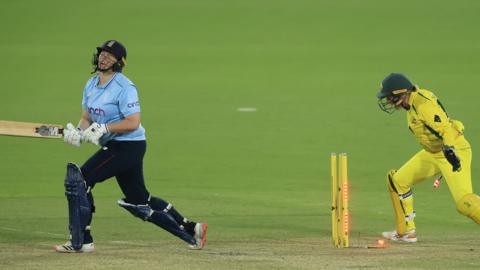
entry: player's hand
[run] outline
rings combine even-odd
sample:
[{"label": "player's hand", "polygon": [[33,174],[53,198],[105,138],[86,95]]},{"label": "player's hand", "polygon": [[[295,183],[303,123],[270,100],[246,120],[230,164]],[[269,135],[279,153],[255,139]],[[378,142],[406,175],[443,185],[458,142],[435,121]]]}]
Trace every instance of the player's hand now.
[{"label": "player's hand", "polygon": [[64,142],[72,145],[78,147],[80,146],[82,136],[82,132],[81,130],[74,127],[72,123],[68,123],[63,131],[64,137]]},{"label": "player's hand", "polygon": [[456,153],[454,148],[455,147],[451,146],[444,145],[442,149],[446,159],[452,166],[452,171],[457,172],[459,172],[461,169],[460,159]]},{"label": "player's hand", "polygon": [[99,124],[95,122],[83,131],[82,139],[83,141],[91,143],[97,145],[99,144],[99,140],[104,134],[108,133],[108,129],[106,125],[107,124]]}]

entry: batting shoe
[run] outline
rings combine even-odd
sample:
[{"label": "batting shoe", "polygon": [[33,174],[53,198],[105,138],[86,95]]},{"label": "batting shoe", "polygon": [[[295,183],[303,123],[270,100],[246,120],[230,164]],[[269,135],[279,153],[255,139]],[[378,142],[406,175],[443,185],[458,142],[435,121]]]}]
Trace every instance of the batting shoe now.
[{"label": "batting shoe", "polygon": [[74,249],[71,243],[71,241],[69,241],[62,245],[58,245],[54,246],[55,251],[59,252],[60,253],[90,253],[94,251],[94,245],[92,241],[92,243],[84,244],[82,245],[81,249],[77,250]]},{"label": "batting shoe", "polygon": [[189,248],[195,250],[199,250],[204,248],[206,241],[207,224],[205,223],[198,223],[195,225],[194,232],[194,238],[196,242],[196,244],[194,245],[189,245]]},{"label": "batting shoe", "polygon": [[396,230],[394,231],[383,232],[382,235],[384,238],[389,240],[401,242],[413,243],[417,242],[416,232],[414,228],[413,230],[408,231],[403,234],[402,235],[398,234]]}]

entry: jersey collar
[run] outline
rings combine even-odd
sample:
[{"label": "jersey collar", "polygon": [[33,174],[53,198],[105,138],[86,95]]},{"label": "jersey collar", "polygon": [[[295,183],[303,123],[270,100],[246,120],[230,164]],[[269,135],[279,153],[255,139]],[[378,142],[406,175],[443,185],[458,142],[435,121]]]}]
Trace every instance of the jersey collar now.
[{"label": "jersey collar", "polygon": [[108,86],[117,75],[118,74],[116,71],[115,73],[109,81],[102,85],[99,85],[99,75],[97,75],[97,80],[96,84],[95,84],[97,88],[102,89],[104,89],[108,87]]},{"label": "jersey collar", "polygon": [[417,97],[418,93],[418,88],[417,91],[414,91],[410,92],[410,94],[408,102],[409,108],[412,108],[414,100]]}]

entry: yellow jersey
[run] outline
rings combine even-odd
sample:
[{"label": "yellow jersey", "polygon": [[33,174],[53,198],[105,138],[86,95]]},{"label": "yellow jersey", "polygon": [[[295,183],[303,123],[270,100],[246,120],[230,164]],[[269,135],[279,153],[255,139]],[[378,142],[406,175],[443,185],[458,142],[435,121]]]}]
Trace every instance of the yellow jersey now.
[{"label": "yellow jersey", "polygon": [[433,93],[424,89],[419,89],[416,91],[411,92],[408,102],[409,106],[407,110],[407,119],[408,127],[425,150],[432,153],[436,153],[441,151],[443,145],[453,146],[457,149],[469,148],[470,146],[463,135],[464,125],[459,121],[450,119],[441,103]]}]

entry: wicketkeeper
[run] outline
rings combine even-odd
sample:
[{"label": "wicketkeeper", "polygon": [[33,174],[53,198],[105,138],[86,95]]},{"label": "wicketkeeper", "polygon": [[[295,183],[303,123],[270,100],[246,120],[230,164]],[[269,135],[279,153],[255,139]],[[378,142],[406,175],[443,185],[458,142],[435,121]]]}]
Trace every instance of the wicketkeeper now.
[{"label": "wicketkeeper", "polygon": [[480,197],[472,192],[471,167],[472,151],[469,143],[463,135],[464,127],[461,122],[450,118],[442,104],[433,93],[412,84],[408,78],[398,73],[392,73],[383,80],[380,91],[377,95],[380,108],[387,113],[392,113],[396,110],[404,109],[407,113],[408,127],[423,148],[417,153],[398,170],[391,170],[388,174],[386,179],[395,214],[396,230],[382,233],[384,238],[396,241],[417,242],[416,229],[414,221],[415,213],[413,206],[413,198],[412,187],[417,183],[428,178],[441,174],[447,183],[459,213],[470,218],[480,225]]},{"label": "wicketkeeper", "polygon": [[146,149],[145,131],[140,121],[140,105],[136,86],[121,72],[126,63],[127,52],[122,44],[114,40],[109,40],[97,48],[93,58],[93,66],[95,75],[88,81],[84,89],[82,102],[83,112],[79,123],[76,127],[69,123],[64,130],[64,142],[78,147],[83,142],[87,142],[102,146],[99,150],[79,168],[74,163],[68,163],[65,185],[69,211],[69,227],[71,238],[66,244],[54,246],[57,252],[94,252],[93,238],[91,232],[92,215],[95,209],[92,191],[95,185],[114,176],[125,197],[119,200],[118,204],[140,219],[150,222],[164,229],[188,243],[190,249],[201,249],[205,246],[207,224],[187,220],[169,203],[162,199],[151,195],[145,186],[143,171],[143,160]]}]

